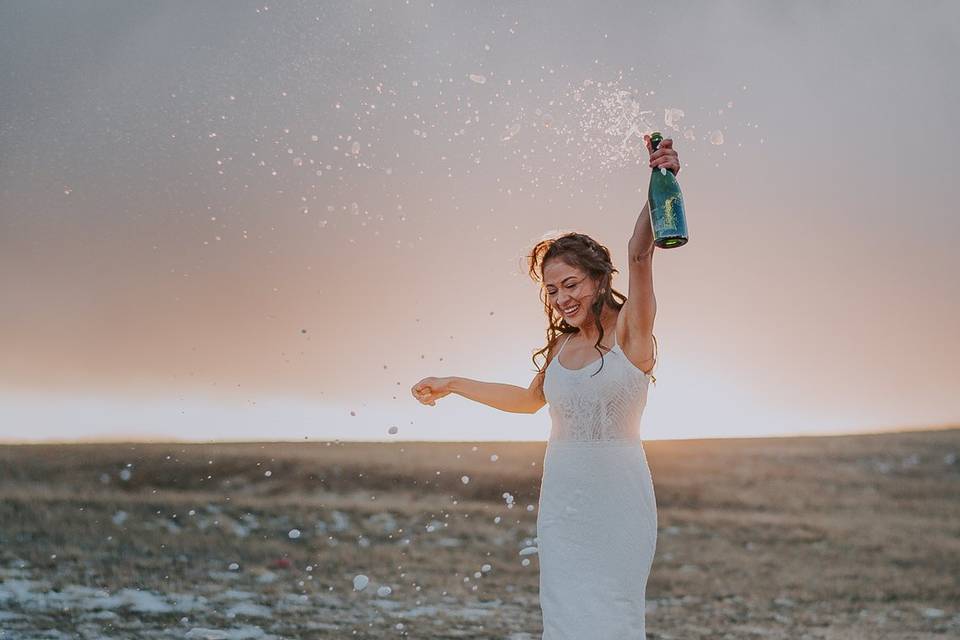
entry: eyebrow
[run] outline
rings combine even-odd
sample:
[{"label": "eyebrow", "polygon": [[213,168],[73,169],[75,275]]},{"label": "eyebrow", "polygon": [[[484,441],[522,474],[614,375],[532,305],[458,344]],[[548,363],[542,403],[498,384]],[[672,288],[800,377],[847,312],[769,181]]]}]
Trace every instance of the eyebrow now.
[{"label": "eyebrow", "polygon": [[[573,278],[577,277],[572,275],[570,276],[568,276],[561,281],[560,284],[562,284],[568,280],[572,278]],[[554,285],[547,283],[545,283],[545,286],[554,286]]]}]

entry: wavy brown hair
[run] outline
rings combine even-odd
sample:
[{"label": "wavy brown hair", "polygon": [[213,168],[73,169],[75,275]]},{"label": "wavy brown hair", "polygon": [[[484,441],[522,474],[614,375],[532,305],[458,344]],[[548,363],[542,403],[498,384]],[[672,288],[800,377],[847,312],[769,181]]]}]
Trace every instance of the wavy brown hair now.
[{"label": "wavy brown hair", "polygon": [[[595,347],[600,354],[600,368],[592,375],[596,375],[603,367],[604,352],[599,348],[604,335],[600,314],[605,305],[619,311],[627,297],[611,287],[612,275],[619,272],[613,265],[609,250],[589,236],[572,231],[556,238],[543,240],[535,245],[528,256],[530,277],[536,282],[543,283],[543,267],[547,260],[561,260],[572,267],[579,268],[599,284],[596,296],[589,309],[599,333]],[[578,328],[568,324],[562,315],[550,304],[545,287],[541,286],[541,297],[548,322],[546,337],[547,345],[533,354],[532,359],[539,375],[545,372],[549,350],[555,345],[562,334],[579,332]],[[537,364],[536,357],[543,354],[545,361],[543,367]]]}]

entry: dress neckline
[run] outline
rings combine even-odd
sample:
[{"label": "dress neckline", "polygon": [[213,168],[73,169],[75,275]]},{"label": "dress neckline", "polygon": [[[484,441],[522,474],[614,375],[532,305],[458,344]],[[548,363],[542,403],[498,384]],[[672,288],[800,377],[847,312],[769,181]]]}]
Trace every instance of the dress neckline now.
[{"label": "dress neckline", "polygon": [[[559,367],[567,371],[574,372],[578,372],[583,370],[598,362],[602,359],[602,356],[590,362],[579,368],[568,368],[561,363],[559,358],[560,354],[572,335],[572,333],[568,335],[553,361],[557,363]],[[608,351],[608,353],[612,351],[619,346],[616,337],[616,329],[614,329],[613,334],[614,340],[613,344]]]}]

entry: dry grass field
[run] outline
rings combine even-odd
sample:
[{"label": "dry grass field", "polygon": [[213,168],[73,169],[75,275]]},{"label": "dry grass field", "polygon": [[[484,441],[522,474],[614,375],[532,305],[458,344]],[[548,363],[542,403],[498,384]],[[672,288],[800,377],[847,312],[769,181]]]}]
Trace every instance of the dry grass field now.
[{"label": "dry grass field", "polygon": [[[533,545],[544,442],[382,443],[306,442],[302,443],[27,445],[0,447],[0,639],[69,638],[461,638],[540,639],[537,554],[519,552]],[[943,639],[960,637],[960,429],[861,436],[647,442],[659,510],[658,552],[647,588],[648,637],[659,639]],[[356,590],[355,577],[363,575],[369,583]]]}]

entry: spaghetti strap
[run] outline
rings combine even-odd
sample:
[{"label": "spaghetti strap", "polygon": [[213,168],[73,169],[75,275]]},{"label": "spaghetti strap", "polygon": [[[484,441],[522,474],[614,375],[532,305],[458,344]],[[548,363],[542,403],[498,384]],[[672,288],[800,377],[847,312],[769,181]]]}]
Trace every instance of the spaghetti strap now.
[{"label": "spaghetti strap", "polygon": [[[559,356],[567,342],[570,338],[572,334],[567,334],[566,338],[563,341],[560,348],[551,360],[547,364],[548,367],[552,362],[557,361]],[[561,367],[564,365],[560,365]]]},{"label": "spaghetti strap", "polygon": [[558,358],[564,347],[572,335],[572,333],[568,333],[566,337],[561,345],[561,346],[557,353],[554,357],[554,359]]},{"label": "spaghetti strap", "polygon": [[649,373],[647,374],[651,379],[654,384],[656,383],[656,377],[652,374],[657,365],[658,361],[658,345],[657,340],[655,334],[651,333],[654,343],[654,363]]}]

